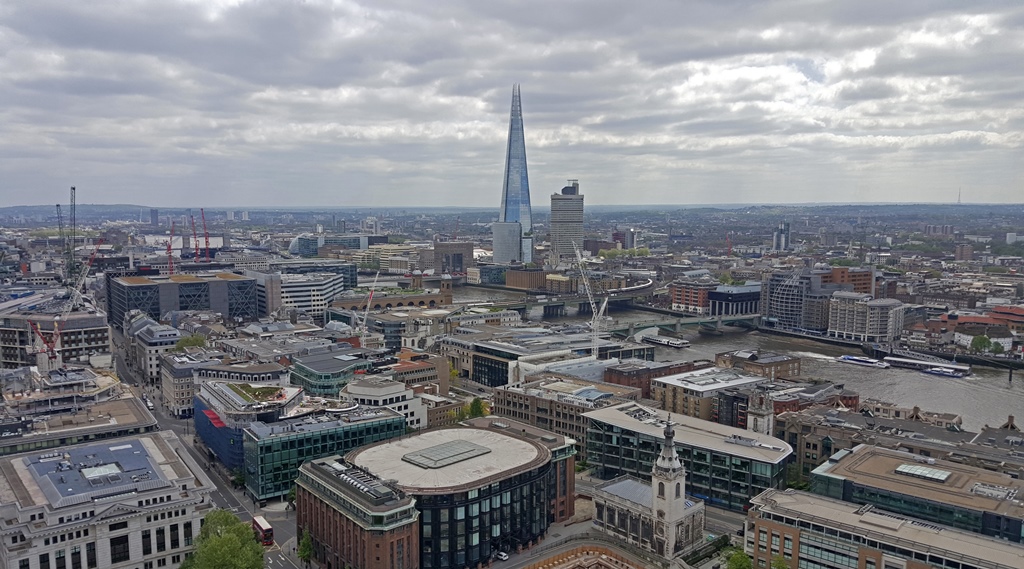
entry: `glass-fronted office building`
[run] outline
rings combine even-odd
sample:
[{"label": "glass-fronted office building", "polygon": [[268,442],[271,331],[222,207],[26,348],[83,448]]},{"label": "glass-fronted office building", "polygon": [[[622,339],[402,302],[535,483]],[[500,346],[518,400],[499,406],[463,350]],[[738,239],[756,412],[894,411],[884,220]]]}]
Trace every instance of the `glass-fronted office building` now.
[{"label": "glass-fronted office building", "polygon": [[[671,419],[678,435],[675,441],[675,448],[688,473],[688,492],[708,504],[743,512],[751,498],[770,488],[785,489],[785,467],[792,450],[788,443],[771,437],[695,418],[675,415]],[[589,412],[584,415],[591,421],[587,431],[587,462],[595,467],[597,475],[606,480],[626,473],[642,479],[649,476],[660,450],[667,413],[634,403],[626,403]]]},{"label": "glass-fronted office building", "polygon": [[287,495],[294,484],[300,466],[304,461],[347,452],[370,443],[386,440],[405,433],[406,419],[402,414],[387,408],[358,407],[354,410],[268,424],[256,421],[243,430],[246,486],[251,497],[260,500]]}]

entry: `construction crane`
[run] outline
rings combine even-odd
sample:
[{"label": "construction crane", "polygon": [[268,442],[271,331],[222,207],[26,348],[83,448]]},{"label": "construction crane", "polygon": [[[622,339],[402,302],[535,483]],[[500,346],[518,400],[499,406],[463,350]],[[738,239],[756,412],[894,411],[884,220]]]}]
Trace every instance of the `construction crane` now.
[{"label": "construction crane", "polygon": [[210,262],[210,242],[209,235],[205,218],[205,213],[203,208],[200,208],[201,214],[202,222],[204,230],[205,246],[205,260],[207,263]]},{"label": "construction crane", "polygon": [[457,241],[457,237],[461,218],[461,216],[457,216],[454,230],[452,236],[451,241]]},{"label": "construction crane", "polygon": [[727,256],[732,256],[731,232],[727,232],[726,234]]},{"label": "construction crane", "polygon": [[581,277],[592,313],[592,318],[590,323],[591,331],[591,353],[597,360],[597,344],[599,336],[600,326],[604,311],[606,310],[608,299],[604,299],[599,309],[596,304],[591,285],[584,264],[582,254],[576,242],[574,240],[573,247]]},{"label": "construction crane", "polygon": [[[58,224],[58,237],[62,251],[60,253],[63,258],[66,247],[66,237],[61,206],[58,202],[56,205],[56,212]],[[71,280],[69,278],[70,274],[67,265],[64,268],[64,277],[65,281]]]},{"label": "construction crane", "polygon": [[[67,322],[71,312],[79,308],[82,304],[82,290],[90,269],[94,262],[100,246],[103,241],[99,240],[95,245],[92,254],[74,283],[69,285],[67,291],[67,300],[59,316],[54,317],[54,329],[49,339],[44,335],[36,322],[29,321],[30,327],[43,344],[43,348],[34,353],[46,353],[50,362],[57,360],[61,349],[61,337],[63,329]],[[60,367],[63,362],[59,362],[51,368]]]},{"label": "construction crane", "polygon": [[171,223],[170,236],[167,243],[166,252],[167,257],[168,261],[168,274],[173,276],[174,272],[173,263],[172,248],[172,244],[174,233],[174,222],[173,219]]},{"label": "construction crane", "polygon": [[66,249],[65,251],[67,267],[66,273],[68,281],[73,281],[76,276],[75,245],[77,235],[76,208],[76,187],[71,185],[70,190],[69,233],[70,233],[65,244]]},{"label": "construction crane", "polygon": [[193,234],[194,252],[194,261],[199,263],[199,256],[200,252],[199,243],[197,235],[196,226],[194,216],[190,215]]},{"label": "construction crane", "polygon": [[360,345],[364,345],[364,338],[368,330],[368,315],[372,302],[373,296],[379,277],[380,271],[378,270],[372,283],[363,316],[361,326],[359,332]]}]

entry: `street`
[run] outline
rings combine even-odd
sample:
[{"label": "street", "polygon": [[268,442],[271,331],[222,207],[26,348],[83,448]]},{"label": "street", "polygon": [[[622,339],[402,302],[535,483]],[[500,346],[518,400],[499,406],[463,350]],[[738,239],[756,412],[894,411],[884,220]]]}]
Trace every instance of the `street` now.
[{"label": "street", "polygon": [[[266,547],[265,567],[277,569],[302,569],[303,565],[292,551],[297,545],[295,526],[295,512],[291,510],[286,511],[283,502],[272,502],[264,509],[247,499],[244,490],[233,490],[231,483],[215,469],[207,469],[216,489],[210,494],[215,506],[235,513],[241,520],[249,522],[255,514],[262,514],[274,528],[275,545]],[[127,364],[121,336],[114,330],[115,368],[120,379],[137,398],[144,393],[155,403],[153,414],[161,430],[171,430],[184,442],[184,446],[198,465],[206,465],[209,461],[208,457],[202,456],[195,446],[192,419],[179,419],[169,416],[153,388],[148,388],[144,382],[140,382]]]}]

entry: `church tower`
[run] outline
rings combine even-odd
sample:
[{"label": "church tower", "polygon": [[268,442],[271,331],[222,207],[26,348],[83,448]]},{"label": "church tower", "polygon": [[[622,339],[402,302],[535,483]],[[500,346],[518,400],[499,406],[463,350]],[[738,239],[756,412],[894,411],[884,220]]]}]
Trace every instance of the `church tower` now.
[{"label": "church tower", "polygon": [[664,542],[664,550],[661,554],[670,558],[683,549],[693,540],[693,532],[697,530],[693,526],[687,502],[685,489],[686,473],[674,447],[674,432],[670,415],[664,430],[665,441],[652,470],[652,505],[656,523],[655,540]]}]

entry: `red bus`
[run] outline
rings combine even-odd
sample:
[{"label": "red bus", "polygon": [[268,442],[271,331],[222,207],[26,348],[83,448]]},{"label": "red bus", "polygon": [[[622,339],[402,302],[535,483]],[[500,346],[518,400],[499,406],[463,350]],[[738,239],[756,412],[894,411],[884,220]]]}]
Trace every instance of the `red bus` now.
[{"label": "red bus", "polygon": [[261,514],[253,518],[252,523],[252,527],[257,541],[265,545],[273,545],[274,541],[273,528]]}]

